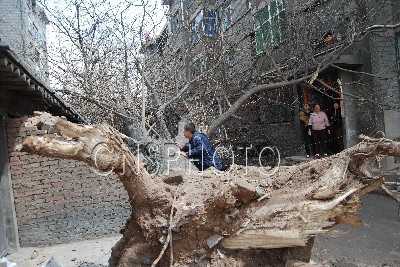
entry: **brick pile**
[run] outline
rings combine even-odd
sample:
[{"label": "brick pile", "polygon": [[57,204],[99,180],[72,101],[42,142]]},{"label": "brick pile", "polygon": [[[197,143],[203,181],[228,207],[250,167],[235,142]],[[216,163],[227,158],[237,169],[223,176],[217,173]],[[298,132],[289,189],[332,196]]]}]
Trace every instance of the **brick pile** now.
[{"label": "brick pile", "polygon": [[40,136],[46,134],[46,130],[38,130],[36,126],[36,117],[30,118],[26,117],[8,120],[7,127],[8,148],[12,182],[19,236],[21,246],[33,246],[48,245],[106,236],[118,232],[127,219],[131,212],[127,194],[118,178],[114,175],[102,176],[98,175],[85,163],[69,160],[54,159],[15,151],[15,146],[23,141],[26,136],[33,135]]}]

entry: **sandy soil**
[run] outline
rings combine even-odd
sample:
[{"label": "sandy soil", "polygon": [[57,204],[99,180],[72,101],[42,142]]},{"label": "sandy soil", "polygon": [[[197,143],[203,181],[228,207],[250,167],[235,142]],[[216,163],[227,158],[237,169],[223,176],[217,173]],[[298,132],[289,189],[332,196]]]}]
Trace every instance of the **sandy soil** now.
[{"label": "sandy soil", "polygon": [[[75,267],[83,264],[81,263],[93,263],[97,265],[108,266],[108,260],[111,254],[111,249],[114,245],[123,235],[116,235],[114,236],[91,240],[75,242],[48,247],[29,247],[23,248],[6,256],[8,260],[17,263],[18,267],[31,267],[40,266],[51,257],[52,257],[65,267]],[[89,264],[85,266],[90,266]]]}]

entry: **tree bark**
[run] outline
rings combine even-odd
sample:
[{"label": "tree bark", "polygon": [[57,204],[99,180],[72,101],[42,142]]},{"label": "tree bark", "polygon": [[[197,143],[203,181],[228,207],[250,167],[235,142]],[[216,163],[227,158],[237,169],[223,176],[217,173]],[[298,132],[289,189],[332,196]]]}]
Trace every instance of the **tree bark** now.
[{"label": "tree bark", "polygon": [[155,260],[160,257],[159,266],[180,266],[282,266],[288,260],[309,261],[314,236],[339,223],[358,225],[359,221],[356,216],[361,206],[360,196],[380,187],[384,180],[380,175],[372,175],[362,165],[371,158],[388,155],[400,157],[400,143],[386,139],[377,139],[361,136],[359,144],[334,156],[297,165],[280,167],[272,174],[265,175],[266,169],[259,167],[234,165],[228,172],[219,172],[214,169],[201,172],[181,169],[159,176],[151,176],[124,143],[121,133],[106,125],[87,126],[75,124],[43,112],[38,127],[48,130],[50,134],[43,137],[28,136],[19,149],[33,154],[82,161],[104,172],[112,171],[117,174],[128,194],[133,212],[122,231],[123,237],[113,248],[110,265],[119,267],[156,265]]}]

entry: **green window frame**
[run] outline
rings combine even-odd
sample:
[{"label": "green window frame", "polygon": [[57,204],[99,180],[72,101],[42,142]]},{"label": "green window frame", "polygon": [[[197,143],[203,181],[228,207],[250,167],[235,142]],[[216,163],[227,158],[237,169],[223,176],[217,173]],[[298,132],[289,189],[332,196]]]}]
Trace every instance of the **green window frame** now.
[{"label": "green window frame", "polygon": [[278,46],[286,40],[285,13],[285,4],[283,0],[273,0],[268,4],[254,16],[255,43],[256,53],[258,54],[264,52],[265,44],[267,43],[274,47]]}]

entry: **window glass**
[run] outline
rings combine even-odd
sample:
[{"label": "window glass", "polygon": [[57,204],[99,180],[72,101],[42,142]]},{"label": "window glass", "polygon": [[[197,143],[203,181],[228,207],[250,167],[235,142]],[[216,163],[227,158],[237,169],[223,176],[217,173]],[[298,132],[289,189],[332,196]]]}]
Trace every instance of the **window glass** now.
[{"label": "window glass", "polygon": [[235,62],[236,64],[235,52],[236,51],[232,50],[228,52],[227,57],[228,72],[228,76],[232,76],[234,74],[235,70]]},{"label": "window glass", "polygon": [[203,55],[202,54],[195,62],[194,60],[193,67],[193,77],[191,78],[195,78],[201,75],[205,72],[206,67],[205,63],[205,59]]},{"label": "window glass", "polygon": [[224,9],[223,13],[222,24],[222,28],[224,31],[231,25],[232,19],[232,9],[230,4]]},{"label": "window glass", "polygon": [[256,54],[260,53],[264,51],[265,44],[267,43],[275,47],[282,43],[286,39],[285,32],[286,31],[284,23],[285,15],[285,5],[283,0],[273,0],[268,4],[254,16],[255,42]]},{"label": "window glass", "polygon": [[204,19],[204,33],[209,36],[213,36],[217,34],[217,12],[213,10],[208,10]]},{"label": "window glass", "polygon": [[195,18],[190,22],[191,34],[191,44],[192,44],[197,40],[198,36],[202,29],[202,24],[203,12],[201,9],[197,14]]}]

